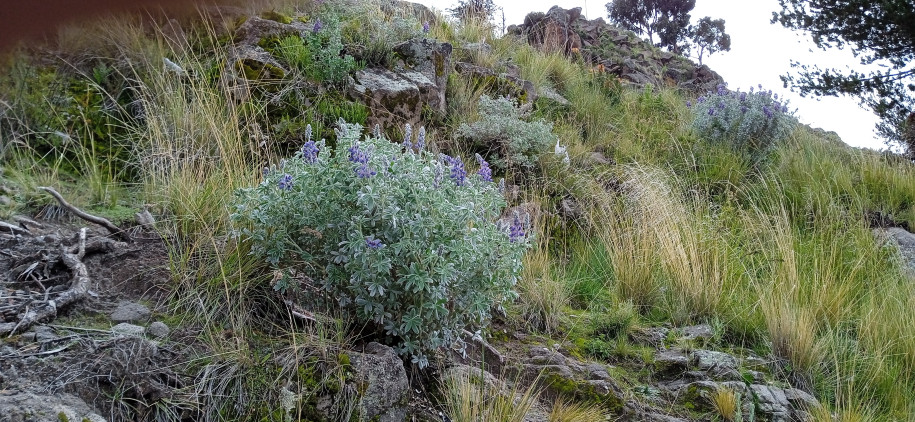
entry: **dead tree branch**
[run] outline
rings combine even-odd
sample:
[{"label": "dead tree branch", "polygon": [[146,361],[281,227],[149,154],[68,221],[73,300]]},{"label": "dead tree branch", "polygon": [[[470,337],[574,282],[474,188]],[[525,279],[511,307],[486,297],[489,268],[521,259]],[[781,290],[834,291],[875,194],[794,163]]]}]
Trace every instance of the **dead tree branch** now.
[{"label": "dead tree branch", "polygon": [[61,206],[74,214],[79,218],[104,227],[112,234],[125,241],[129,241],[130,239],[128,234],[123,230],[112,223],[107,219],[89,214],[83,211],[69,203],[57,191],[50,187],[39,187],[39,189],[46,191],[56,199]]}]

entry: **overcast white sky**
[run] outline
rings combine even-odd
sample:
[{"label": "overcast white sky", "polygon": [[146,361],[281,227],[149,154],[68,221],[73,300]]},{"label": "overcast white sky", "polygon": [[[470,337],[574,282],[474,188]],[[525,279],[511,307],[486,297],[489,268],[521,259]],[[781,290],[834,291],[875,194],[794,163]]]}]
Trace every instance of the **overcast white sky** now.
[{"label": "overcast white sky", "polygon": [[[758,84],[788,97],[802,122],[838,133],[844,141],[850,145],[878,149],[885,148],[883,141],[876,136],[874,129],[877,119],[873,113],[860,107],[855,99],[848,97],[803,98],[783,87],[779,76],[789,72],[791,59],[827,67],[860,66],[849,50],[836,50],[822,51],[814,45],[808,36],[788,30],[778,24],[769,24],[772,13],[778,9],[777,0],[697,0],[695,8],[691,14],[694,22],[705,16],[726,19],[726,31],[732,38],[731,51],[716,54],[702,60],[720,74],[732,89],[746,90]],[[504,8],[507,25],[522,23],[527,13],[535,11],[545,12],[555,4],[565,8],[582,7],[584,15],[589,19],[606,16],[605,0],[572,0],[568,1],[546,0],[495,0],[496,4]],[[458,0],[412,0],[442,10],[453,7]]]}]

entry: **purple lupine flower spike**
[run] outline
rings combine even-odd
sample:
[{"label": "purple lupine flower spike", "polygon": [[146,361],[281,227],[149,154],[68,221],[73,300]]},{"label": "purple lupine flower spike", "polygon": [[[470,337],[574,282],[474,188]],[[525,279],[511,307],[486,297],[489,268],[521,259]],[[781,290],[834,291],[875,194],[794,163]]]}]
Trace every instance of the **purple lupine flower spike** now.
[{"label": "purple lupine flower spike", "polygon": [[319,17],[315,22],[313,28],[313,33],[317,33],[320,32],[323,27],[323,23],[321,21]]},{"label": "purple lupine flower spike", "polygon": [[429,33],[430,29],[430,25],[428,21],[425,21],[423,24],[423,32],[425,33]]},{"label": "purple lupine flower spike", "polygon": [[411,124],[407,123],[404,130],[404,139],[403,144],[406,150],[408,151],[412,150],[413,145],[412,142],[412,129]]},{"label": "purple lupine flower spike", "polygon": [[415,145],[416,149],[421,152],[424,149],[426,137],[426,131],[424,126],[422,126],[419,131],[417,141]]},{"label": "purple lupine flower spike", "polygon": [[518,213],[516,212],[513,219],[511,226],[509,228],[509,238],[510,242],[514,243],[522,239],[526,235],[523,224]]},{"label": "purple lupine flower spike", "polygon": [[476,158],[480,166],[478,173],[482,180],[488,182],[492,182],[492,172],[488,162],[479,154],[476,154]]},{"label": "purple lupine flower spike", "polygon": [[464,169],[464,165],[460,158],[445,155],[444,157],[450,167],[450,178],[454,181],[457,186],[462,186],[465,184],[466,176],[466,170]]},{"label": "purple lupine flower spike", "polygon": [[289,174],[284,174],[280,179],[278,183],[278,186],[280,190],[285,190],[287,191],[291,189],[293,184],[293,179],[291,175]]}]

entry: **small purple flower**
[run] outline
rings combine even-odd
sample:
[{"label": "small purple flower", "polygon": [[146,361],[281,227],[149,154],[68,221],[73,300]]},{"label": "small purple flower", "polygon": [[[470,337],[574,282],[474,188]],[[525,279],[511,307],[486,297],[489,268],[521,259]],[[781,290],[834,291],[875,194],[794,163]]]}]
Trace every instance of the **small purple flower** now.
[{"label": "small purple flower", "polygon": [[740,109],[742,113],[746,113],[748,111],[748,107],[746,106],[741,106],[741,109]]},{"label": "small purple flower", "polygon": [[450,178],[454,181],[457,186],[462,186],[465,184],[466,176],[466,170],[464,169],[464,165],[460,158],[445,155],[444,158],[447,163],[450,167]]},{"label": "small purple flower", "polygon": [[367,164],[362,164],[357,170],[356,168],[356,173],[358,178],[364,178],[362,179],[370,178],[376,175],[378,173],[374,169],[370,168]]},{"label": "small purple flower", "polygon": [[430,29],[430,25],[428,21],[427,21],[423,23],[423,33],[429,33]]},{"label": "small purple flower", "polygon": [[476,153],[476,158],[480,164],[480,168],[478,174],[481,178],[483,180],[487,182],[492,182],[492,172],[488,162],[480,155]]},{"label": "small purple flower", "polygon": [[268,167],[264,167],[262,171],[263,178],[267,178],[270,173],[270,169]]},{"label": "small purple flower", "polygon": [[776,94],[778,93],[774,94],[773,98],[776,100],[778,99],[778,94]]},{"label": "small purple flower", "polygon": [[287,190],[285,191],[291,190],[293,183],[293,179],[291,175],[289,174],[284,174],[280,179],[278,183],[278,186],[280,190]]},{"label": "small purple flower", "polygon": [[726,95],[727,91],[726,86],[723,84],[719,84],[717,87],[717,93],[719,96],[723,96]]},{"label": "small purple flower", "polygon": [[384,246],[380,239],[375,239],[374,236],[370,236],[366,237],[366,246],[372,249],[378,249]]},{"label": "small purple flower", "polygon": [[723,101],[719,102],[718,107],[718,108],[724,110],[726,106],[724,102]]},{"label": "small purple flower", "polygon": [[708,115],[711,116],[715,116],[715,109],[713,108],[709,108]]},{"label": "small purple flower", "polygon": [[348,149],[349,155],[349,161],[354,163],[361,164],[367,164],[369,160],[368,154],[360,149],[359,144],[355,144]]},{"label": "small purple flower", "polygon": [[773,118],[773,113],[769,108],[768,106],[763,106],[763,108],[762,109],[764,114],[766,115],[767,119],[769,119]]},{"label": "small purple flower", "polygon": [[687,108],[691,108],[692,107],[692,103],[691,101],[687,101],[686,104]]},{"label": "small purple flower", "polygon": [[697,104],[698,103],[700,104],[705,102],[705,98],[704,96],[700,96],[697,100]]},{"label": "small purple flower", "polygon": [[317,33],[321,31],[323,27],[323,23],[321,21],[319,17],[315,22],[313,28],[313,33]]},{"label": "small purple flower", "polygon": [[319,151],[317,144],[314,141],[310,140],[303,145],[302,150],[302,156],[304,160],[308,163],[312,164],[316,162]]},{"label": "small purple flower", "polygon": [[747,97],[747,93],[745,92],[741,92],[740,95],[739,100],[742,102],[746,101]]},{"label": "small purple flower", "polygon": [[522,239],[526,234],[524,230],[524,227],[518,214],[519,213],[515,213],[511,226],[509,228],[509,239],[512,244]]},{"label": "small purple flower", "polygon": [[369,159],[369,154],[366,152],[360,149],[359,144],[355,144],[348,149],[349,155],[349,161],[361,165],[355,170],[358,178],[370,178],[378,173],[368,165]]},{"label": "small purple flower", "polygon": [[411,126],[408,122],[405,126],[404,133],[404,139],[403,144],[405,148],[407,151],[412,150],[413,145],[411,141],[412,141],[412,128]]},{"label": "small purple flower", "polygon": [[415,144],[415,146],[418,151],[422,151],[424,149],[426,136],[426,131],[424,127],[425,126],[422,126],[419,131],[417,141]]}]

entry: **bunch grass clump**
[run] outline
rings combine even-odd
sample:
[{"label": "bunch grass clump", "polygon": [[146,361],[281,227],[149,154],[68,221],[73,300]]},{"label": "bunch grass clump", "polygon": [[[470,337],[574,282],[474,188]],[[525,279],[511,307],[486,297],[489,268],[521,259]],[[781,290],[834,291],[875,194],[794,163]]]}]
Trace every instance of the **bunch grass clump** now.
[{"label": "bunch grass clump", "polygon": [[521,273],[523,255],[528,243],[528,223],[517,213],[506,221],[499,218],[505,203],[500,188],[493,182],[486,162],[481,159],[479,172],[469,176],[460,158],[426,152],[423,136],[396,145],[377,133],[360,141],[361,126],[340,122],[336,149],[332,153],[323,142],[308,141],[296,155],[277,168],[264,170],[264,180],[256,187],[239,190],[233,217],[241,235],[253,242],[253,252],[284,274],[274,287],[280,290],[300,287],[293,280],[313,280],[336,306],[351,310],[362,322],[374,323],[401,354],[410,356],[421,368],[428,363],[426,354],[444,346],[462,347],[465,328],[481,329],[487,325],[491,308],[516,297],[514,287]]}]

